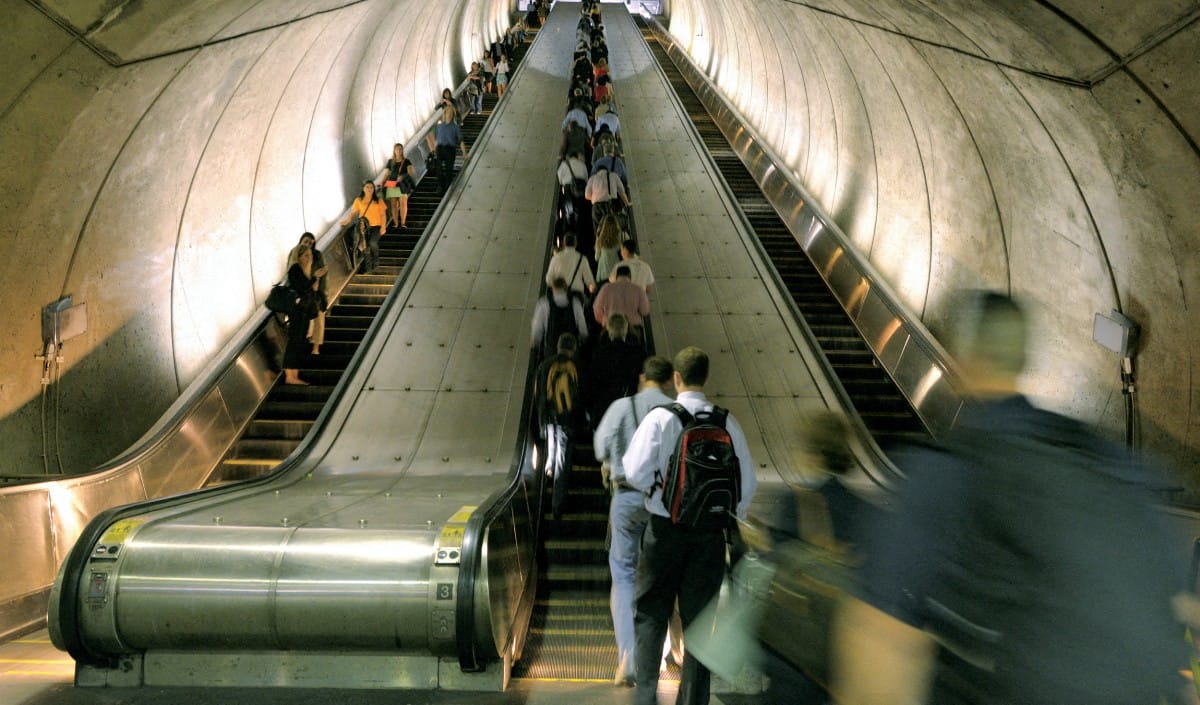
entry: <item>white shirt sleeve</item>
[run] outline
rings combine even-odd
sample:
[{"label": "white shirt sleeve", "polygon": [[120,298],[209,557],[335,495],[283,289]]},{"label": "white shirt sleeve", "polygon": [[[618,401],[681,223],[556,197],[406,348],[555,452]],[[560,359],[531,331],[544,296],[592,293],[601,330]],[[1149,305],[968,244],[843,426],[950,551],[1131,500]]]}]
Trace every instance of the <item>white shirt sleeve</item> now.
[{"label": "white shirt sleeve", "polygon": [[738,459],[741,477],[740,498],[736,512],[739,517],[745,518],[750,505],[757,488],[757,476],[746,438],[736,419],[731,414],[727,419],[727,429],[730,434],[735,453]]},{"label": "white shirt sleeve", "polygon": [[[672,450],[670,446],[664,447],[662,440],[665,435],[673,439],[677,436],[681,427],[676,416],[666,409],[653,409],[643,420],[635,432],[623,457],[622,464],[625,472],[626,482],[639,490],[648,491],[655,485],[655,475],[665,468]],[[669,429],[672,424],[678,428]]]}]

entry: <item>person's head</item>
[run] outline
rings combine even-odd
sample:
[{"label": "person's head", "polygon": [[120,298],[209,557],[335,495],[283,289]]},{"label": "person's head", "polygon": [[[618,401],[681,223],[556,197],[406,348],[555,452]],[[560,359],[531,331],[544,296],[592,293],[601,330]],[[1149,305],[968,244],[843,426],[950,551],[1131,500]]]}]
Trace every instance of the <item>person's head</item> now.
[{"label": "person's head", "polygon": [[621,244],[621,248],[620,252],[622,259],[629,259],[638,254],[638,247],[635,239],[627,238]]},{"label": "person's head", "polygon": [[564,248],[575,248],[578,242],[576,234],[572,232],[567,232],[563,238]]},{"label": "person's head", "polygon": [[300,237],[298,245],[301,246],[311,248],[315,247],[315,236],[310,232],[305,232]]},{"label": "person's head", "polygon": [[566,291],[568,287],[568,284],[565,278],[561,277],[557,277],[552,280],[551,284],[551,288],[556,291]]},{"label": "person's head", "polygon": [[699,391],[706,383],[709,372],[709,357],[703,350],[694,346],[689,346],[679,351],[675,356],[673,363],[675,371],[675,385],[680,391],[689,390]]},{"label": "person's head", "polygon": [[301,246],[297,253],[297,261],[306,274],[311,272],[313,261],[313,257],[312,248],[305,246]]},{"label": "person's head", "polygon": [[671,362],[662,356],[655,355],[649,357],[644,360],[640,377],[643,384],[650,384],[662,388],[670,384],[672,380],[674,369]]},{"label": "person's head", "polygon": [[618,280],[623,279],[629,280],[632,276],[630,267],[627,265],[618,265],[615,270],[615,275]]},{"label": "person's head", "polygon": [[964,294],[955,309],[958,313],[958,324],[952,350],[964,370],[969,391],[984,396],[1017,394],[1017,381],[1025,366],[1028,340],[1028,321],[1022,307],[1006,294],[990,291],[971,291]]},{"label": "person's head", "polygon": [[453,102],[453,94],[451,89],[447,87],[448,88],[444,88],[441,94],[442,100],[444,101]]},{"label": "person's head", "polygon": [[393,158],[397,160],[403,159],[404,155],[404,148],[402,143],[395,143],[393,149]]},{"label": "person's head", "polygon": [[616,312],[609,315],[605,325],[606,331],[610,340],[624,340],[628,334],[629,324],[627,317],[623,313]]},{"label": "person's head", "polygon": [[370,200],[374,198],[376,189],[373,180],[368,179],[363,182],[360,192],[360,198]]},{"label": "person's head", "polygon": [[849,447],[850,429],[843,415],[826,410],[809,414],[804,420],[801,431],[802,444],[805,450],[809,452],[825,471],[840,476],[849,472],[854,463],[854,457]]},{"label": "person's head", "polygon": [[558,353],[569,357],[573,357],[577,349],[577,340],[574,334],[567,332],[560,335],[557,341],[556,348]]}]

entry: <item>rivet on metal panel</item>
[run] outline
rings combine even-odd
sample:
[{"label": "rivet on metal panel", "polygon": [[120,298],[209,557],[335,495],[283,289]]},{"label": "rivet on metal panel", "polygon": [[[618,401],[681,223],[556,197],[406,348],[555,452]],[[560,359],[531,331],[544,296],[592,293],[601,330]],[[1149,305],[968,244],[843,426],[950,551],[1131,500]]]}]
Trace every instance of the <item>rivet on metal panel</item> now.
[{"label": "rivet on metal panel", "polygon": [[408,341],[405,343],[407,347],[411,347],[413,345],[412,341]]},{"label": "rivet on metal panel", "polygon": [[326,491],[326,496],[330,496],[330,498],[333,494],[332,491]]},{"label": "rivet on metal panel", "polygon": [[288,525],[289,521],[288,517],[283,517],[281,520],[281,524],[282,526],[286,526]]},{"label": "rivet on metal panel", "polygon": [[404,390],[407,391],[411,391],[411,386],[405,386]]},{"label": "rivet on metal panel", "polygon": [[447,386],[445,389],[446,392],[452,392],[453,390],[451,386]]},{"label": "rivet on metal panel", "polygon": [[280,496],[280,490],[276,489],[275,491],[274,489],[274,495],[278,496],[279,494]]},{"label": "rivet on metal panel", "polygon": [[400,455],[395,455],[394,457],[394,461],[398,461],[397,462],[402,460],[402,456]]},{"label": "rivet on metal panel", "polygon": [[360,519],[359,522],[359,526],[360,528],[364,528],[366,527],[368,523],[367,519]]},{"label": "rivet on metal panel", "polygon": [[372,385],[367,387],[369,391],[374,391],[375,387]]},{"label": "rivet on metal panel", "polygon": [[434,522],[432,520],[428,520],[426,521],[427,527],[432,527],[432,526]]},{"label": "rivet on metal panel", "polygon": [[356,461],[359,460],[359,455],[352,455],[352,460]]},{"label": "rivet on metal panel", "polygon": [[765,463],[760,463],[760,467],[761,469],[765,469],[769,466]]},{"label": "rivet on metal panel", "polygon": [[390,492],[385,492],[384,496],[389,499],[392,495],[392,493]]},{"label": "rivet on metal panel", "polygon": [[450,461],[450,457],[448,456],[444,456],[442,459],[443,462],[448,462]]},{"label": "rivet on metal panel", "polygon": [[221,524],[222,522],[222,517],[220,516],[213,516],[212,520],[214,524]]},{"label": "rivet on metal panel", "polygon": [[482,344],[478,344],[478,342],[475,346],[476,349],[478,349],[482,348]]},{"label": "rivet on metal panel", "polygon": [[443,498],[443,493],[440,493],[440,492],[436,494],[436,497],[440,499],[441,498]]},{"label": "rivet on metal panel", "polygon": [[485,461],[486,463],[490,463],[492,462],[492,458],[489,456],[490,457],[485,457]]},{"label": "rivet on metal panel", "polygon": [[482,392],[486,393],[489,391],[487,387],[484,387],[482,390]]},{"label": "rivet on metal panel", "polygon": [[445,343],[440,343],[438,344],[439,348],[443,348],[445,347]]}]

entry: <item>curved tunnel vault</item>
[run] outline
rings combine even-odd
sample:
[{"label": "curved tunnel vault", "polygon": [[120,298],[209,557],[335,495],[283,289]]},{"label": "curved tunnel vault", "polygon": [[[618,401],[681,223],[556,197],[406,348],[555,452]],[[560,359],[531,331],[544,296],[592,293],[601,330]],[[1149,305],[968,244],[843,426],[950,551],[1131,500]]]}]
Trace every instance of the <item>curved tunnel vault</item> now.
[{"label": "curved tunnel vault", "polygon": [[[1043,333],[1028,379],[1032,391],[1048,405],[1117,430],[1125,422],[1116,358],[1091,341],[1092,316],[1117,308],[1143,325],[1144,343],[1138,361],[1140,412],[1146,445],[1178,460],[1194,498],[1200,489],[1200,424],[1195,419],[1200,317],[1189,300],[1200,280],[1195,204],[1200,189],[1194,68],[1200,11],[1166,0],[1131,4],[1115,14],[1070,0],[983,4],[864,0],[674,0],[666,5],[671,34],[716,83],[915,313],[940,335],[950,294],[964,285],[1008,290],[1033,303]],[[53,439],[55,396],[59,395],[61,464],[75,472],[111,457],[144,432],[260,303],[300,231],[321,232],[339,217],[363,177],[377,173],[395,141],[413,140],[442,87],[460,82],[471,59],[509,24],[510,0],[192,0],[170,3],[32,1],[4,3],[0,17],[15,40],[0,50],[7,79],[0,88],[1,244],[7,305],[0,309],[0,441],[6,450],[2,474],[36,474],[43,469],[39,308],[65,293],[88,305],[89,332],[65,345],[62,380],[49,386],[47,427]]]}]

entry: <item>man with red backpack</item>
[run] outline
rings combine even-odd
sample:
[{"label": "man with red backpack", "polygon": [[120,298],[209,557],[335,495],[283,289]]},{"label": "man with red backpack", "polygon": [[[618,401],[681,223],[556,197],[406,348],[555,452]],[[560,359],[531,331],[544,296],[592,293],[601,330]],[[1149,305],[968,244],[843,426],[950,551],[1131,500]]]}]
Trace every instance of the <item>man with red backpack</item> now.
[{"label": "man with red backpack", "polygon": [[[635,705],[655,705],[660,659],[670,617],[677,601],[685,631],[719,591],[726,564],[726,531],[733,526],[734,514],[744,517],[758,484],[745,435],[734,417],[704,398],[703,388],[709,373],[709,356],[697,347],[686,347],[674,357],[674,385],[678,393],[675,404],[655,408],[641,421],[622,459],[627,484],[646,493],[645,505],[651,516],[644,533],[636,584],[636,682]],[[676,705],[708,705],[710,672],[691,654],[686,652]]]}]

